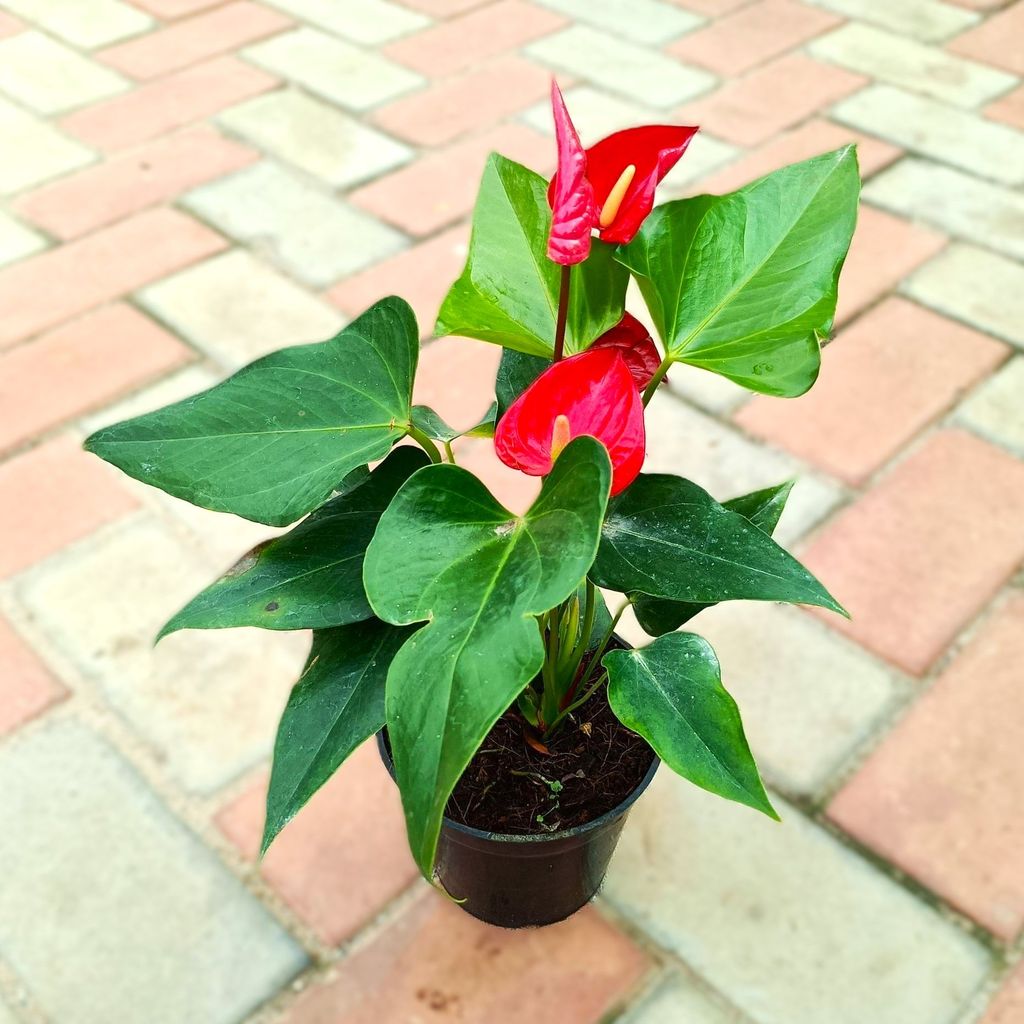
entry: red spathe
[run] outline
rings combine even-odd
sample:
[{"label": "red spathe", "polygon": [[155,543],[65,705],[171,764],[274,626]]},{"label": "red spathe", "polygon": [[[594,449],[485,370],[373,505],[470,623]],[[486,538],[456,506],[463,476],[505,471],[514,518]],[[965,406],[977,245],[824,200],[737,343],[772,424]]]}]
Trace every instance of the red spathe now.
[{"label": "red spathe", "polygon": [[620,322],[600,337],[591,345],[591,349],[604,348],[611,348],[619,352],[625,361],[637,386],[641,391],[647,387],[661,363],[661,358],[657,348],[647,328],[627,311]]},{"label": "red spathe", "polygon": [[588,434],[600,441],[608,451],[613,470],[611,493],[616,494],[627,488],[641,471],[645,455],[645,429],[641,396],[627,363],[614,347],[591,349],[553,364],[514,402],[498,424],[495,435],[495,451],[502,462],[529,475],[542,476],[550,472],[553,464],[552,443],[557,417],[564,416],[568,422],[568,440]]}]

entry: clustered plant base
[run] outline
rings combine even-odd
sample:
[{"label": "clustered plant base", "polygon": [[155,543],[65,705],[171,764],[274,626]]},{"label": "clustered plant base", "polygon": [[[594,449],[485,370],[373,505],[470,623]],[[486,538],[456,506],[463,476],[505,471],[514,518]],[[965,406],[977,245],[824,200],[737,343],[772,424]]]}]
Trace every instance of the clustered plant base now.
[{"label": "clustered plant base", "polygon": [[[469,434],[492,438],[501,462],[542,479],[539,496],[522,515],[506,510],[475,475],[455,463],[458,432],[412,398],[421,334],[409,305],[399,297],[383,298],[328,341],[281,349],[188,400],[98,431],[85,446],[133,477],[200,506],[291,530],[257,547],[177,613],[161,631],[238,627],[313,631],[311,653],[280,720],[268,797],[263,849],[360,744],[386,727],[384,752],[401,792],[411,852],[425,877],[434,879],[440,840],[482,813],[484,784],[496,787],[490,822],[517,821],[515,832],[555,837],[608,810],[599,800],[564,817],[579,781],[621,803],[612,760],[563,773],[565,750],[584,755],[596,721],[696,785],[775,817],[711,646],[696,633],[676,631],[704,608],[726,599],[807,603],[845,614],[819,581],[772,539],[792,482],[720,502],[683,475],[642,473],[647,443],[645,413],[674,362],[696,366],[768,396],[797,397],[813,385],[836,306],[838,277],[854,230],[860,181],[853,146],[781,169],[727,196],[702,195],[654,206],[655,188],[687,148],[695,127],[649,126],[619,132],[584,150],[557,89],[552,87],[559,168],[552,182],[495,153],[481,181],[466,267],[444,300],[433,334],[464,336],[503,347],[491,411]],[[617,642],[615,626],[628,606],[653,640],[636,650]],[[624,306],[630,276],[637,282],[661,346]],[[518,876],[522,901],[553,900],[535,866],[537,890]],[[453,898],[463,898],[451,876],[439,871]],[[551,913],[513,915],[514,920],[553,920]],[[524,815],[519,803],[525,784],[533,802]]]}]

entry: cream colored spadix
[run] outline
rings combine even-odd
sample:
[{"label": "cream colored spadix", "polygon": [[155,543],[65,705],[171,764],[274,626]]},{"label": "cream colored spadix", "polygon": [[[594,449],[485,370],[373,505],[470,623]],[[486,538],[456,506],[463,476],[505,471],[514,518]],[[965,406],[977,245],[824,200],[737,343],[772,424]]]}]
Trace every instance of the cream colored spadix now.
[{"label": "cream colored spadix", "polygon": [[602,209],[599,219],[599,224],[602,229],[611,225],[618,213],[622,202],[636,172],[636,165],[630,164],[623,171],[610,191]]},{"label": "cream colored spadix", "polygon": [[552,434],[551,445],[551,455],[552,463],[556,460],[558,456],[567,445],[571,439],[570,432],[570,424],[567,416],[563,414],[559,414],[555,420]]}]

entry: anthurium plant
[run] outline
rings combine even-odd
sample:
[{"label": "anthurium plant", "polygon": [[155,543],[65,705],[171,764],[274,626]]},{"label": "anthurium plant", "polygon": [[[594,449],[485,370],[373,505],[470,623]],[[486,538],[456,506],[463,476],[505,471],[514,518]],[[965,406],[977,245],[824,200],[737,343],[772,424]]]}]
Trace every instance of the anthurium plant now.
[{"label": "anthurium plant", "polygon": [[[620,131],[584,150],[557,88],[551,89],[559,165],[552,181],[496,153],[489,159],[479,188],[466,267],[443,301],[433,334],[469,337],[504,348],[490,414],[468,433],[491,438],[502,463],[543,480],[536,500],[522,515],[508,511],[456,457],[458,432],[412,398],[421,335],[411,309],[400,297],[383,298],[329,340],[280,349],[189,399],[96,432],[85,447],[131,476],[199,506],[290,530],[257,547],[173,616],[161,632],[246,626],[312,632],[312,651],[281,718],[267,802],[264,848],[359,745],[386,726],[413,856],[429,879],[449,796],[497,721],[510,714],[521,717],[523,742],[542,752],[601,693],[620,722],[647,741],[666,766],[705,789],[774,816],[714,652],[699,634],[675,631],[709,605],[728,600],[791,602],[845,612],[819,581],[771,537],[792,486],[788,483],[721,502],[681,474],[644,474],[645,411],[675,362],[699,367],[765,395],[794,398],[813,386],[836,306],[838,278],[854,229],[860,185],[855,152],[850,146],[776,171],[728,195],[700,195],[654,206],[658,183],[683,156],[697,128],[655,125]],[[652,641],[634,650],[615,641],[616,623],[629,605]],[[637,281],[659,341],[624,307],[629,278]]]}]

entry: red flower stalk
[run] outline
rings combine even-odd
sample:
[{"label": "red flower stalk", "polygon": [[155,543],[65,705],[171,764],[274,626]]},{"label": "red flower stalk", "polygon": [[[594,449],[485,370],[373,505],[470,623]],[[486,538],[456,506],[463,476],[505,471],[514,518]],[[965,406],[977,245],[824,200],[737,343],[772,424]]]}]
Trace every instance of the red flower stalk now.
[{"label": "red flower stalk", "polygon": [[550,472],[555,460],[571,439],[584,435],[593,436],[607,448],[613,469],[611,495],[617,494],[629,486],[639,473],[645,457],[645,428],[640,393],[626,362],[615,347],[605,347],[586,351],[553,364],[513,403],[498,424],[495,435],[495,451],[502,462],[529,475],[542,476]]},{"label": "red flower stalk", "polygon": [[614,349],[623,357],[638,389],[642,391],[647,387],[661,363],[661,358],[657,348],[647,328],[638,320],[626,311],[620,322],[602,335],[590,346],[590,350],[602,348]]},{"label": "red flower stalk", "polygon": [[682,156],[698,128],[687,126],[649,125],[616,132],[583,151],[559,90],[553,82],[552,101],[558,147],[558,169],[549,186],[548,198],[553,214],[548,250],[548,258],[563,265],[581,262],[589,254],[591,230],[597,229],[602,240],[616,244],[630,242],[653,207],[656,187]]}]

